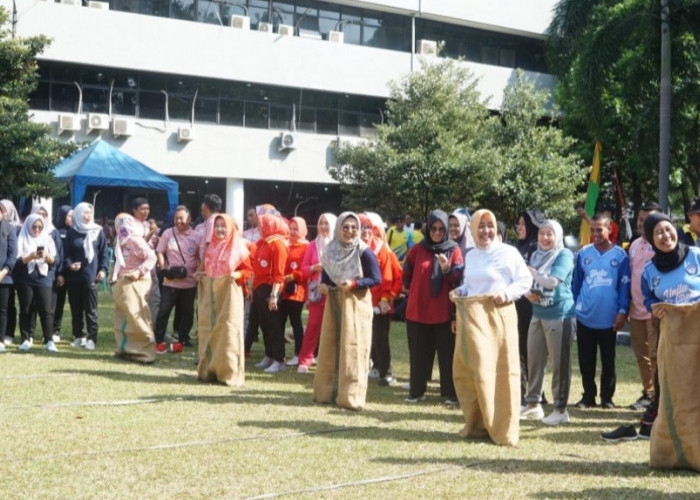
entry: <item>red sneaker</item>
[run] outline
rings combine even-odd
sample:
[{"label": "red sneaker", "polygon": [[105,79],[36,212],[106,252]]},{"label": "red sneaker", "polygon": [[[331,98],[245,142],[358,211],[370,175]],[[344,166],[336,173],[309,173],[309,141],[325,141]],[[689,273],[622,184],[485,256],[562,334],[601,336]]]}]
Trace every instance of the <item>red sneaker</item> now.
[{"label": "red sneaker", "polygon": [[156,346],[156,353],[159,354],[163,354],[167,352],[167,347],[166,343],[162,342],[163,343],[157,343]]},{"label": "red sneaker", "polygon": [[183,351],[183,344],[180,342],[175,342],[171,344],[170,345],[170,351],[173,353],[179,353]]}]

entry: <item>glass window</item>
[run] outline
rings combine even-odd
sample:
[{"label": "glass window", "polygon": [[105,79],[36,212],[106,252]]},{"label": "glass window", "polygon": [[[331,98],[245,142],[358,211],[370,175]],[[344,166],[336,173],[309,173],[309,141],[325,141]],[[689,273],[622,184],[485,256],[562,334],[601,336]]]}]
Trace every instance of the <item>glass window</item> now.
[{"label": "glass window", "polygon": [[140,13],[140,0],[113,0],[111,6],[112,9],[125,12]]},{"label": "glass window", "polygon": [[142,11],[144,14],[162,17],[169,17],[169,4],[168,0],[142,0]]},{"label": "glass window", "polygon": [[359,135],[359,124],[360,122],[358,113],[340,112],[339,116],[338,127],[338,135]]},{"label": "glass window", "polygon": [[165,103],[166,99],[165,95],[160,92],[153,92],[141,91],[139,94],[139,117],[143,118],[147,118],[165,120]]},{"label": "glass window", "polygon": [[195,20],[195,4],[194,0],[172,0],[171,5],[171,17],[176,19],[189,20]]},{"label": "glass window", "polygon": [[344,32],[344,43],[361,45],[361,34],[362,30],[361,21],[361,11],[355,8],[343,7],[341,13],[341,24],[337,30]]},{"label": "glass window", "polygon": [[272,4],[273,13],[273,17],[275,24],[279,24],[294,25],[294,4],[289,2],[275,1]]},{"label": "glass window", "polygon": [[481,62],[484,64],[498,65],[499,57],[499,52],[497,47],[489,46],[481,46]]},{"label": "glass window", "polygon": [[310,108],[304,108],[299,112],[298,117],[299,121],[298,126],[299,130],[311,132],[315,132],[315,119],[316,113],[314,109]]},{"label": "glass window", "polygon": [[165,77],[161,75],[153,74],[145,74],[140,77],[140,89],[145,90],[165,90],[167,85]]},{"label": "glass window", "polygon": [[245,105],[245,121],[244,123],[245,127],[258,128],[268,128],[268,106],[266,103],[246,102]]},{"label": "glass window", "polygon": [[168,93],[173,94],[183,94],[188,96],[193,95],[195,90],[197,86],[196,81],[186,78],[170,77],[167,82],[167,89]]},{"label": "glass window", "polygon": [[107,73],[106,70],[100,69],[86,69],[82,71],[81,77],[82,75],[81,82],[83,85],[88,84],[106,86],[108,87],[112,78],[112,76]]},{"label": "glass window", "polygon": [[112,93],[112,111],[114,114],[136,116],[136,91],[128,91],[118,90],[114,89]]},{"label": "glass window", "polygon": [[219,123],[221,124],[243,126],[243,113],[244,107],[242,101],[237,101],[222,99],[220,102],[220,114]]},{"label": "glass window", "polygon": [[50,84],[47,82],[39,82],[36,90],[30,95],[29,100],[30,109],[45,110],[49,110],[50,100],[49,101],[50,91]]},{"label": "glass window", "polygon": [[360,136],[366,137],[376,135],[376,130],[374,127],[375,124],[381,124],[381,115],[378,113],[370,114],[372,113],[363,113],[359,116],[360,122]]},{"label": "glass window", "polygon": [[269,114],[270,112],[270,117],[269,124],[270,128],[275,129],[289,130],[292,115],[292,111],[290,106],[272,106],[271,104]]},{"label": "glass window", "polygon": [[245,96],[245,93],[247,88],[245,84],[237,83],[230,83],[228,82],[220,87],[220,94],[222,98],[230,98],[242,100]]},{"label": "glass window", "polygon": [[512,49],[507,49],[501,48],[499,52],[499,62],[501,66],[513,68],[515,67],[515,51]]},{"label": "glass window", "polygon": [[268,101],[268,96],[267,96],[269,89],[268,87],[258,85],[250,84],[246,84],[246,89],[245,96],[246,100],[259,101]]},{"label": "glass window", "polygon": [[83,88],[83,95],[82,112],[97,113],[107,113],[109,109],[108,103],[109,99],[109,92],[107,89],[93,88]]},{"label": "glass window", "polygon": [[223,25],[223,21],[219,9],[218,2],[206,0],[198,0],[197,5],[197,20],[205,23],[219,25]]},{"label": "glass window", "polygon": [[53,81],[60,81],[69,82],[80,81],[80,70],[78,67],[58,66],[58,65],[52,68],[51,75]]},{"label": "glass window", "polygon": [[299,36],[316,37],[320,37],[319,21],[317,4],[309,1],[301,0],[297,2],[295,20],[295,26],[298,26]]},{"label": "glass window", "polygon": [[217,101],[213,99],[200,99],[198,96],[195,106],[195,121],[200,122],[208,122],[217,123]]},{"label": "glass window", "polygon": [[77,112],[78,96],[78,88],[73,84],[59,84],[55,83],[51,85],[51,111],[65,111],[73,113]]},{"label": "glass window", "polygon": [[249,0],[248,4],[249,16],[251,20],[251,28],[256,29],[260,22],[269,22],[269,4],[267,0]]},{"label": "glass window", "polygon": [[185,120],[189,121],[191,119],[192,99],[191,97],[169,95],[169,118],[176,120]]},{"label": "glass window", "polygon": [[338,134],[338,119],[336,110],[319,109],[316,113],[316,129],[317,133],[326,134]]},{"label": "glass window", "polygon": [[338,94],[327,93],[316,91],[304,91],[301,100],[302,105],[308,106],[328,108],[337,108],[338,104]]}]

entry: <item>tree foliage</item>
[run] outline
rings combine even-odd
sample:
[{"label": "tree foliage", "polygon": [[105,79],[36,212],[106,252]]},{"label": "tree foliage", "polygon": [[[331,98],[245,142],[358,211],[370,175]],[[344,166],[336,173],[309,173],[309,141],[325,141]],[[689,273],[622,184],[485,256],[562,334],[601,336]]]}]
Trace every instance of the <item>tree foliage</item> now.
[{"label": "tree foliage", "polygon": [[26,38],[11,38],[8,28],[8,12],[0,7],[0,176],[3,181],[0,185],[0,198],[22,197],[43,197],[58,196],[65,193],[65,186],[56,181],[53,174],[53,167],[65,156],[76,149],[73,143],[63,143],[49,137],[49,126],[32,122],[29,112],[28,97],[37,85],[38,70],[35,57],[42,52],[49,42],[48,38],[41,36]]},{"label": "tree foliage", "polygon": [[493,116],[481,100],[476,87],[478,80],[460,63],[447,59],[431,64],[424,63],[422,70],[392,84],[386,123],[378,125],[376,138],[371,142],[340,147],[335,152],[335,160],[328,172],[340,183],[344,193],[344,203],[350,208],[360,210],[372,209],[384,214],[411,213],[421,219],[434,208],[451,210],[457,207],[489,207],[503,220],[514,221],[519,211],[530,208],[539,208],[552,217],[566,217],[571,214],[576,188],[583,178],[579,157],[572,153],[573,141],[565,138],[561,131],[544,118],[549,95],[536,91],[520,72],[513,85],[505,90],[501,115]]},{"label": "tree foliage", "polygon": [[[562,123],[565,131],[580,140],[585,158],[591,158],[595,139],[600,139],[603,145],[603,178],[609,181],[616,169],[625,190],[638,207],[643,199],[651,200],[657,197],[658,181],[660,30],[660,3],[641,0],[561,0],[555,9],[554,18],[548,29],[549,59],[558,78],[557,101],[564,110]],[[700,15],[700,3],[696,0],[669,0],[671,28],[672,71],[671,194],[685,201],[700,187],[700,145],[697,140],[700,129]]]}]

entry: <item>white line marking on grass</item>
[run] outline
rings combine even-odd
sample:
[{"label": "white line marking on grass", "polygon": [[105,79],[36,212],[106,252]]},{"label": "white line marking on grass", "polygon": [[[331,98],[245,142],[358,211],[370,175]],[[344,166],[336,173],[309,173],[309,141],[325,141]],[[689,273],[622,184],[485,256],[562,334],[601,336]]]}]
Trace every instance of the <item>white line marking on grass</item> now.
[{"label": "white line marking on grass", "polygon": [[273,498],[282,496],[303,494],[304,493],[314,493],[364,485],[367,485],[409,479],[420,476],[442,472],[448,470],[456,468],[454,467],[442,467],[442,468],[426,470],[408,474],[395,475],[385,476],[343,483],[334,484],[303,489],[280,492],[269,493],[252,497],[247,497],[247,500],[255,500]]},{"label": "white line marking on grass", "polygon": [[286,434],[276,434],[268,436],[253,436],[218,440],[198,441],[179,443],[169,443],[142,447],[122,448],[88,451],[70,452],[48,455],[19,458],[20,461],[49,460],[78,456],[89,456],[152,451],[192,447],[226,444],[237,442],[264,440],[273,440],[286,439],[292,437],[302,437],[311,435],[350,431],[353,428],[343,428],[339,429],[326,429],[314,431],[285,433]]},{"label": "white line marking on grass", "polygon": [[121,406],[147,404],[165,402],[198,401],[205,401],[208,399],[225,399],[238,397],[233,393],[232,395],[212,396],[187,396],[171,397],[151,398],[132,400],[98,401],[72,402],[46,403],[27,404],[25,405],[0,406],[0,409],[15,409],[38,408],[53,408],[76,407],[105,406]]},{"label": "white line marking on grass", "polygon": [[10,375],[6,375],[0,376],[0,380],[28,379],[46,378],[63,377],[71,377],[82,376],[79,374],[74,374],[70,373],[62,374],[47,373],[45,374],[34,374]]}]

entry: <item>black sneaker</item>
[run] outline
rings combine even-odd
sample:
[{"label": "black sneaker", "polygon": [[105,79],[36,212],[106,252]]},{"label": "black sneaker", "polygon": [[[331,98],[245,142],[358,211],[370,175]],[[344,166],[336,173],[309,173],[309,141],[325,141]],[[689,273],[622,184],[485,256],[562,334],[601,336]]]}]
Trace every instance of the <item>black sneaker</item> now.
[{"label": "black sneaker", "polygon": [[638,437],[639,439],[648,440],[650,439],[650,435],[652,427],[652,425],[650,424],[642,423],[639,430]]},{"label": "black sneaker", "polygon": [[637,401],[629,406],[630,409],[635,410],[643,410],[647,408],[651,405],[651,399],[644,395],[642,395]]},{"label": "black sneaker", "polygon": [[588,399],[584,397],[574,405],[579,409],[593,408],[597,406],[595,399]]},{"label": "black sneaker", "polygon": [[611,432],[601,433],[601,438],[606,441],[611,442],[629,441],[636,440],[638,437],[635,427],[632,425],[622,425]]},{"label": "black sneaker", "polygon": [[604,409],[613,409],[615,408],[615,404],[611,401],[604,401],[603,403],[602,401],[601,407]]}]

